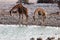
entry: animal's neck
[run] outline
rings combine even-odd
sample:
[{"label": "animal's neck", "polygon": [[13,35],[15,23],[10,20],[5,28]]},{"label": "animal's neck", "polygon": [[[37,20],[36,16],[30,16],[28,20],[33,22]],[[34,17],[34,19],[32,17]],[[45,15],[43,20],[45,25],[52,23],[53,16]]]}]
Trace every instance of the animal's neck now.
[{"label": "animal's neck", "polygon": [[22,0],[20,0],[20,4],[22,4]]},{"label": "animal's neck", "polygon": [[18,5],[21,7],[24,5],[20,4]]},{"label": "animal's neck", "polygon": [[22,6],[22,0],[18,0],[20,1],[19,5]]}]

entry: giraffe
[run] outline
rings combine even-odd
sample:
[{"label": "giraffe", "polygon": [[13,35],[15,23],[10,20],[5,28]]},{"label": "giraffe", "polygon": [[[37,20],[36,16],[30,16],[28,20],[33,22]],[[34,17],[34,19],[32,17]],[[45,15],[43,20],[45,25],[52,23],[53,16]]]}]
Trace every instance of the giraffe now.
[{"label": "giraffe", "polygon": [[10,16],[12,16],[11,13],[14,9],[17,9],[17,11],[19,14],[19,18],[20,20],[20,15],[22,15],[22,20],[23,18],[23,13],[26,17],[26,22],[28,19],[28,9],[22,5],[22,0],[20,0],[20,3],[14,6],[9,12],[10,12]]},{"label": "giraffe", "polygon": [[42,22],[43,20],[42,25],[45,20],[47,15],[47,12],[42,8],[40,7],[38,8],[34,11],[34,17],[33,15],[34,22],[36,20],[35,17],[36,14],[38,14],[38,18],[40,16],[42,16]]}]

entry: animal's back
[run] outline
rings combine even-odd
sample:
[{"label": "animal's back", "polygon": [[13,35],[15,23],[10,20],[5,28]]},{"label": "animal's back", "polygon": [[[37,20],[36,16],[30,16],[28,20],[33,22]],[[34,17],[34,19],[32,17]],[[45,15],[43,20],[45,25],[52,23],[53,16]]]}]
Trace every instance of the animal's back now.
[{"label": "animal's back", "polygon": [[25,12],[26,14],[28,10],[27,9],[27,8],[23,7],[24,14]]},{"label": "animal's back", "polygon": [[18,8],[18,12],[21,13],[23,12],[23,8],[22,4],[19,4]]},{"label": "animal's back", "polygon": [[21,13],[22,13],[22,8],[18,8],[18,12]]},{"label": "animal's back", "polygon": [[46,12],[43,8],[40,7],[36,9],[35,12],[39,12],[43,15],[41,16],[45,16]]}]

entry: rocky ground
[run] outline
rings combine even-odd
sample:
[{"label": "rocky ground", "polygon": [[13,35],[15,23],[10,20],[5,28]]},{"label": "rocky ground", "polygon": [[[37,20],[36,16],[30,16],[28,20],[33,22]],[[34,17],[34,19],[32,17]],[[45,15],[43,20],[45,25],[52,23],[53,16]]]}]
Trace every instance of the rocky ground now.
[{"label": "rocky ground", "polygon": [[[10,16],[9,11],[15,5],[14,3],[5,3],[4,5],[3,3],[0,3],[0,24],[23,24],[24,25],[25,24],[26,25],[27,24],[27,25],[41,25],[41,22],[42,20],[37,17],[37,15],[36,15],[36,21],[34,21],[32,17],[33,17],[33,13],[34,13],[34,11],[36,8],[41,7],[46,10],[47,13],[47,18],[45,19],[44,26],[57,26],[58,27],[59,26],[60,27],[60,13],[58,13],[60,11],[59,8],[57,6],[58,6],[57,4],[45,4],[44,2],[43,4],[31,4],[31,5],[27,5],[26,3],[24,6],[28,8],[28,13],[29,13],[29,19],[28,19],[28,22],[26,22],[26,17],[24,16],[24,19],[23,20],[21,19],[19,20],[19,16],[18,16],[18,13],[12,13],[12,16]],[[20,21],[20,22],[19,22]]]}]

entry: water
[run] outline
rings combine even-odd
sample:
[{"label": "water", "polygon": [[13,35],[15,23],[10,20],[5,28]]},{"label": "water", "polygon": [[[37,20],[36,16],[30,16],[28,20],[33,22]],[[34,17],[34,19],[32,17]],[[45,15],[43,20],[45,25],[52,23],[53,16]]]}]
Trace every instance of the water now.
[{"label": "water", "polygon": [[0,25],[0,40],[30,40],[30,38],[34,37],[35,38],[39,38],[40,37],[44,39],[42,40],[44,40],[48,37],[55,37],[57,39],[59,37],[60,33],[60,28],[56,27],[50,27],[38,26],[30,26],[32,25],[28,26],[20,25],[20,28],[19,25]]}]

